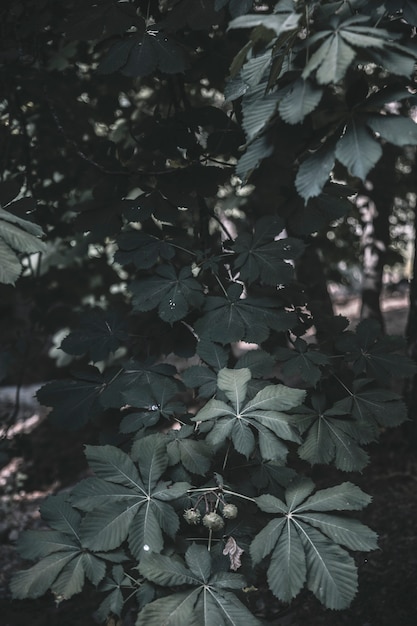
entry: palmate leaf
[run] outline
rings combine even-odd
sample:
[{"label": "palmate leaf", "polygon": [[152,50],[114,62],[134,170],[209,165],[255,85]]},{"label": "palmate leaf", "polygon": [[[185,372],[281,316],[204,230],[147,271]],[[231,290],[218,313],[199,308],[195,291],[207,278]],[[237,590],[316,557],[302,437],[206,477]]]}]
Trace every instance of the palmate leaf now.
[{"label": "palmate leaf", "polygon": [[278,361],[283,361],[283,372],[290,377],[298,376],[307,383],[312,386],[316,385],[321,376],[320,366],[323,366],[329,363],[328,358],[323,354],[317,351],[310,345],[302,339],[298,338],[294,341],[294,349],[280,348],[276,350],[275,355]]},{"label": "palmate leaf", "polygon": [[16,216],[8,211],[0,208],[0,283],[10,284],[14,284],[17,279],[20,275],[22,268],[18,255],[21,254],[28,254],[46,251],[46,245],[39,238],[44,234],[40,226],[34,223]]},{"label": "palmate leaf", "polygon": [[306,79],[316,70],[316,78],[319,84],[323,84],[338,83],[344,76],[348,68],[356,57],[356,52],[352,46],[345,42],[338,32],[328,31],[324,31],[320,34],[324,40],[320,46],[311,56],[302,73],[302,77]]},{"label": "palmate leaf", "polygon": [[182,372],[181,376],[184,383],[188,388],[198,388],[198,396],[202,398],[207,398],[212,396],[215,392],[217,384],[216,383],[216,374],[209,367],[202,365],[196,365],[188,368]]},{"label": "palmate leaf", "polygon": [[376,320],[366,319],[359,323],[356,328],[355,333],[348,331],[342,334],[336,343],[337,348],[346,354],[346,359],[353,362],[353,370],[356,375],[364,373],[382,382],[387,382],[391,376],[410,377],[416,372],[416,365],[410,358],[397,352],[405,350],[405,340],[400,337],[383,335],[379,324]]},{"label": "palmate leaf", "polygon": [[98,73],[107,74],[119,70],[129,76],[145,76],[158,69],[168,74],[183,72],[186,67],[186,61],[183,52],[167,34],[155,28],[147,30],[143,35],[135,35],[121,41],[116,42],[109,50],[98,67]]},{"label": "palmate leaf", "polygon": [[100,414],[103,409],[99,398],[106,385],[105,380],[97,368],[90,366],[76,372],[73,379],[66,379],[54,381],[41,387],[36,394],[38,400],[43,406],[53,407],[48,417],[56,424],[69,430],[76,430],[86,424],[89,419]]},{"label": "palmate leaf", "polygon": [[130,589],[133,587],[132,580],[126,576],[122,566],[117,565],[112,568],[112,573],[104,578],[99,587],[99,591],[104,592],[109,592],[94,614],[94,617],[101,622],[104,622],[110,614],[120,616],[123,608],[124,600],[122,592],[122,588]]},{"label": "palmate leaf", "polygon": [[361,442],[366,443],[377,438],[381,427],[392,427],[402,424],[407,418],[407,408],[400,395],[387,389],[377,388],[367,379],[354,381],[353,390],[349,396],[337,402],[334,406],[336,409],[352,416],[359,423],[361,430]]},{"label": "palmate leaf", "polygon": [[241,298],[243,287],[234,283],[227,291],[227,298],[218,296],[206,296],[206,303],[203,312],[203,316],[195,323],[195,330],[201,339],[208,339],[222,344],[242,340],[249,342],[260,343],[267,339],[271,329],[279,331],[287,330],[296,324],[297,317],[295,313],[285,311],[275,299],[259,297],[255,298],[251,297]]},{"label": "palmate leaf", "polygon": [[139,613],[137,623],[152,626],[159,626],[163,624],[174,626],[238,626],[242,624],[250,626],[259,626],[259,622],[228,589],[241,589],[245,583],[243,577],[237,574],[226,572],[211,573],[211,558],[205,547],[192,544],[186,552],[186,563],[179,559],[162,555],[148,554],[141,561],[138,568],[141,574],[150,581],[161,586],[173,587],[188,586],[189,590],[172,594],[150,603]]},{"label": "palmate leaf", "polygon": [[344,133],[337,143],[335,153],[337,158],[348,170],[353,175],[365,181],[368,174],[378,161],[382,155],[382,148],[378,142],[372,136],[365,124],[362,120],[352,118],[348,124]]},{"label": "palmate leaf", "polygon": [[198,308],[204,303],[204,298],[201,285],[193,278],[190,268],[182,268],[178,275],[172,265],[165,265],[158,268],[153,276],[130,284],[130,289],[133,295],[133,306],[135,310],[148,311],[158,307],[158,314],[161,319],[171,324],[185,317],[190,307]]},{"label": "palmate leaf", "polygon": [[337,18],[332,22],[333,29],[319,31],[306,42],[308,46],[313,46],[320,40],[320,45],[310,57],[302,73],[303,78],[309,77],[315,70],[317,81],[321,84],[328,84],[340,82],[355,59],[360,48],[382,49],[392,45],[393,34],[381,28],[374,28],[369,22],[369,17],[362,15],[355,15],[341,23]]},{"label": "palmate leaf", "polygon": [[39,561],[35,565],[25,571],[19,572],[13,577],[11,585],[12,594],[16,598],[36,598],[43,594],[50,588],[59,600],[69,598],[81,591],[86,576],[93,584],[97,585],[105,575],[106,565],[101,555],[94,555],[88,552],[88,546],[82,542],[80,524],[81,518],[80,514],[72,508],[62,495],[48,497],[42,505],[41,512],[45,520],[55,530],[35,531],[26,531],[19,540],[18,550],[25,558]]},{"label": "palmate leaf", "polygon": [[[168,463],[166,445],[162,443],[162,436],[152,435],[135,442],[131,457],[114,446],[88,446],[86,452],[90,466],[95,472],[97,477],[83,481],[73,491],[73,501],[75,506],[87,512],[83,519],[80,531],[83,545],[94,551],[111,550],[118,547],[127,539],[132,553],[137,559],[145,550],[161,551],[164,545],[163,532],[174,536],[179,526],[178,517],[174,510],[167,502],[183,495],[189,487],[188,483],[177,483],[173,485],[158,482]],[[132,459],[137,460],[138,464],[137,468]]]},{"label": "palmate leaf", "polygon": [[239,235],[231,247],[237,255],[233,263],[234,268],[239,271],[241,279],[250,283],[260,278],[265,283],[270,285],[285,284],[293,278],[293,267],[284,259],[296,259],[303,251],[304,245],[301,241],[294,238],[283,238],[278,240],[274,239],[283,229],[283,222],[279,218],[265,217],[256,222],[253,235],[245,234]]},{"label": "palmate leaf", "polygon": [[139,269],[149,269],[157,263],[159,258],[166,260],[172,259],[175,254],[175,249],[171,246],[169,242],[150,234],[139,231],[129,231],[121,234],[117,239],[118,250],[115,255],[114,260],[118,263],[125,265],[132,262]]},{"label": "palmate leaf", "polygon": [[156,363],[154,359],[141,362],[132,359],[125,363],[123,369],[116,372],[109,378],[109,383],[104,388],[100,397],[101,404],[106,408],[111,407],[119,408],[127,403],[138,408],[144,408],[151,409],[153,405],[163,405],[179,390],[180,386],[174,376],[176,372],[176,367],[163,363]]},{"label": "palmate leaf", "polygon": [[300,415],[294,415],[294,423],[300,432],[304,434],[304,441],[298,450],[299,456],[312,464],[320,463],[327,464],[333,461],[337,467],[343,471],[361,471],[370,459],[368,455],[358,444],[367,443],[375,439],[375,429],[370,427],[362,420],[356,420],[352,415],[352,411],[347,411],[337,403],[332,407],[326,410],[326,402],[324,397],[317,395],[312,397],[312,410],[304,406]]},{"label": "palmate leaf", "polygon": [[281,385],[269,385],[260,390],[253,399],[246,402],[247,386],[251,376],[250,369],[246,368],[236,370],[224,369],[218,373],[218,387],[228,398],[231,404],[215,399],[210,399],[191,421],[200,422],[214,421],[214,423],[206,439],[207,443],[216,447],[224,442],[225,438],[230,438],[236,450],[248,458],[255,448],[256,440],[253,432],[258,431],[261,455],[266,460],[273,460],[279,458],[285,458],[287,450],[282,440],[298,441],[298,436],[290,424],[290,417],[283,412],[300,404],[305,395],[304,391],[296,389],[291,389]]},{"label": "palmate leaf", "polygon": [[106,359],[110,354],[115,352],[128,337],[126,323],[124,319],[114,311],[104,311],[100,309],[96,309],[87,313],[82,317],[78,328],[70,333],[62,342],[60,347],[68,354],[75,355],[82,355],[88,353],[94,362]]},{"label": "palmate leaf", "polygon": [[280,600],[288,602],[294,598],[305,584],[325,606],[332,609],[342,609],[347,608],[355,595],[357,587],[357,571],[353,560],[341,546],[345,546],[351,549],[368,551],[376,548],[376,536],[374,532],[355,520],[326,512],[334,510],[349,510],[360,509],[369,503],[370,498],[354,485],[346,482],[336,487],[319,491],[310,496],[315,485],[308,479],[295,479],[287,488],[285,497],[286,503],[271,495],[265,494],[255,499],[260,509],[275,516],[253,540],[250,551],[254,563],[258,563],[271,554],[267,575],[270,589]]},{"label": "palmate leaf", "polygon": [[282,119],[286,122],[291,125],[303,122],[304,118],[310,113],[316,109],[323,95],[323,90],[317,88],[307,79],[299,78],[289,88],[288,92],[283,96],[278,105],[278,109]]}]

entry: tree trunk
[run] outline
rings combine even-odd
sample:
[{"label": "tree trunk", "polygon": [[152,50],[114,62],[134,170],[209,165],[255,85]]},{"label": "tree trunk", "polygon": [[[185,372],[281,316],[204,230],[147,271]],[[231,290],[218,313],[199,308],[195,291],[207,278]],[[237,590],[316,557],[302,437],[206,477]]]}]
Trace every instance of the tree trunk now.
[{"label": "tree trunk", "polygon": [[385,229],[388,224],[385,213],[381,213],[376,207],[374,203],[371,199],[367,198],[360,209],[362,219],[363,229],[361,245],[362,251],[362,286],[361,295],[362,299],[360,315],[361,319],[373,318],[377,320],[384,330],[384,322],[380,305],[380,299],[383,283],[383,271],[387,247],[387,241]]},{"label": "tree trunk", "polygon": [[362,249],[362,268],[363,272],[362,291],[361,319],[372,318],[378,320],[384,331],[384,322],[381,310],[380,300],[383,283],[383,272],[387,251],[390,244],[389,220],[395,195],[396,179],[396,151],[389,148],[369,178],[369,188],[366,192],[366,196],[359,198],[359,210],[361,214],[363,229],[361,245]]},{"label": "tree trunk", "polygon": [[[417,232],[415,223],[414,255],[413,266],[413,275],[410,283],[409,300],[409,308],[405,334],[407,342],[408,356],[417,363]],[[405,386],[404,393],[407,403],[411,420],[407,426],[410,438],[410,442],[415,445],[417,438],[417,374],[411,379],[407,380]]]}]

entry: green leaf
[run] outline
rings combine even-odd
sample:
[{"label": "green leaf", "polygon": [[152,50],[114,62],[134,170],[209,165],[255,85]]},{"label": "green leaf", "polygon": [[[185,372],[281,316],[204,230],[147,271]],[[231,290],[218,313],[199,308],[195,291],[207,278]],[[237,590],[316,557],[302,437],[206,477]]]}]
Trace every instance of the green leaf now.
[{"label": "green leaf", "polygon": [[260,343],[267,339],[271,329],[279,331],[287,330],[295,324],[297,319],[295,313],[283,310],[273,298],[255,297],[240,298],[242,290],[241,286],[235,284],[230,287],[227,293],[227,298],[216,296],[207,296],[203,316],[195,323],[195,330],[201,338],[206,338],[225,344],[231,342],[242,340],[249,342]]},{"label": "green leaf", "polygon": [[71,332],[62,342],[60,347],[69,354],[76,355],[82,355],[88,352],[92,360],[96,362],[106,359],[110,353],[114,353],[119,347],[128,337],[126,324],[123,318],[113,311],[104,311],[99,308],[84,315],[80,322],[79,328]]},{"label": "green leaf", "polygon": [[335,163],[335,147],[333,143],[326,143],[304,160],[298,170],[295,182],[296,188],[301,197],[307,202],[310,198],[315,197],[320,195],[324,186],[328,180]]},{"label": "green leaf", "polygon": [[172,324],[186,316],[190,307],[199,308],[204,302],[201,285],[193,278],[190,269],[185,267],[181,269],[178,275],[173,267],[169,265],[164,265],[157,270],[153,276],[131,283],[130,288],[133,295],[133,308],[140,311],[148,311],[158,307],[158,315],[162,320]]},{"label": "green leaf", "polygon": [[347,43],[343,39],[338,31],[323,31],[322,33],[325,37],[324,41],[316,51],[311,56],[302,73],[302,78],[306,79],[316,70],[316,79],[319,84],[329,84],[341,82],[348,68],[356,57],[356,51]]},{"label": "green leaf", "polygon": [[228,359],[228,353],[224,347],[212,341],[206,337],[201,337],[198,342],[196,351],[199,357],[209,365],[218,370],[226,366]]},{"label": "green leaf", "polygon": [[[164,555],[156,554],[150,554],[143,558],[139,565],[139,570],[141,574],[151,581],[161,586],[170,586],[189,585],[194,586],[202,582],[201,578],[190,570],[180,561]],[[191,557],[194,562],[193,557],[195,550],[190,547],[187,551],[191,551]]]},{"label": "green leaf", "polygon": [[273,550],[281,535],[287,522],[285,517],[277,518],[270,521],[254,538],[250,546],[250,552],[254,565],[258,563],[264,558]]},{"label": "green leaf", "polygon": [[279,102],[278,110],[283,120],[291,125],[303,122],[305,116],[315,110],[321,100],[323,93],[322,89],[314,88],[310,81],[300,78],[291,84],[287,92]]},{"label": "green leaf", "polygon": [[9,284],[14,285],[16,281],[19,277],[22,271],[22,265],[16,253],[0,238],[0,283]]},{"label": "green leaf", "polygon": [[72,379],[59,380],[48,383],[39,389],[36,396],[40,404],[52,408],[48,416],[54,423],[68,430],[76,430],[85,425],[89,419],[98,415],[103,411],[99,398],[105,386],[104,378],[96,368],[90,367],[76,373],[78,375]]},{"label": "green leaf", "polygon": [[267,134],[260,135],[262,136],[257,137],[246,146],[245,152],[238,161],[236,168],[236,175],[245,183],[255,169],[257,169],[262,160],[263,160],[272,155],[274,149],[270,139]]},{"label": "green leaf", "polygon": [[41,531],[33,530],[27,530],[19,537],[17,549],[23,558],[30,560],[41,559],[55,552],[73,552],[79,550],[79,543],[69,536],[57,531],[51,530],[45,530]]},{"label": "green leaf", "polygon": [[261,377],[269,377],[275,364],[274,358],[268,353],[260,349],[256,349],[254,350],[249,350],[237,360],[235,367],[236,369],[249,368],[254,378]]},{"label": "green leaf", "polygon": [[386,389],[381,389],[370,386],[368,381],[355,381],[353,392],[350,396],[339,401],[335,405],[335,407],[356,419],[361,429],[361,442],[367,443],[378,437],[380,426],[387,427],[394,427],[404,422],[407,418],[407,407],[399,395]]},{"label": "green leaf", "polygon": [[289,283],[293,276],[293,266],[284,259],[294,259],[301,255],[304,249],[304,244],[299,240],[291,238],[274,239],[282,231],[283,222],[276,218],[264,217],[256,222],[253,235],[245,234],[239,235],[231,247],[237,255],[233,264],[236,270],[239,270],[241,279],[250,283],[260,278],[264,283],[272,285]]},{"label": "green leaf", "polygon": [[106,562],[102,560],[96,556],[87,552],[84,552],[81,557],[84,570],[87,577],[93,584],[97,586],[101,582],[105,575],[106,571]]},{"label": "green leaf", "polygon": [[357,591],[357,571],[353,559],[341,548],[327,539],[312,527],[299,523],[300,534],[305,548],[308,573],[307,583],[308,587],[327,608],[340,610],[345,609],[350,605]]},{"label": "green leaf", "polygon": [[277,36],[278,36],[285,32],[297,30],[301,15],[290,9],[280,10],[279,3],[274,10],[274,14],[265,16],[251,14],[238,17],[232,20],[229,24],[229,29],[233,29],[250,28],[258,26],[264,26],[265,28],[273,30]]},{"label": "green leaf", "polygon": [[0,208],[0,282],[13,285],[20,275],[22,267],[17,254],[28,254],[40,252],[46,252],[46,245],[38,238],[44,234],[41,227],[33,223],[18,217],[11,213],[5,210]]},{"label": "green leaf", "polygon": [[[150,551],[158,553],[163,549],[164,543],[159,521],[155,511],[156,505],[153,500],[150,500],[141,506],[132,522],[129,532],[129,547],[133,555],[139,560]],[[174,527],[174,534],[178,527]],[[176,516],[174,520],[178,523]]]},{"label": "green leaf", "polygon": [[183,465],[189,472],[204,476],[208,471],[211,465],[211,456],[212,452],[209,446],[204,441],[195,441],[191,439],[181,439],[177,438],[168,444],[167,453],[172,463],[181,462]]},{"label": "green leaf", "polygon": [[404,350],[405,343],[403,338],[392,336],[383,336],[380,326],[376,320],[370,319],[365,319],[358,324],[355,334],[349,331],[344,333],[337,339],[336,347],[345,353],[347,359],[353,361],[353,372],[358,375],[364,372],[382,382],[388,382],[391,376],[404,377],[411,377],[416,371],[416,365],[410,358],[396,352]]},{"label": "green leaf", "polygon": [[[336,466],[343,471],[361,471],[369,461],[368,454],[357,444],[363,441],[364,427],[351,418],[351,411],[345,411],[339,404],[331,409],[325,411],[321,410],[308,412],[301,416],[295,417],[294,423],[302,432],[307,431],[304,440],[298,451],[300,457],[313,464],[320,463],[327,464],[334,460]],[[365,428],[365,434],[369,437],[369,429]]]},{"label": "green leaf", "polygon": [[205,546],[198,545],[194,542],[187,550],[185,557],[186,562],[191,572],[197,576],[200,581],[208,582],[211,572],[211,562],[210,555]]},{"label": "green leaf", "polygon": [[276,385],[268,385],[258,392],[254,398],[247,403],[242,412],[245,413],[261,410],[266,411],[286,411],[299,405],[303,402],[306,394],[305,390],[295,389],[278,384]]},{"label": "green leaf", "polygon": [[312,480],[302,477],[304,478],[297,478],[291,481],[287,487],[285,494],[285,501],[289,508],[289,512],[293,510],[314,491],[315,486]]},{"label": "green leaf", "polygon": [[294,351],[287,348],[278,348],[275,355],[279,361],[284,361],[283,368],[283,372],[290,377],[300,377],[311,386],[315,386],[321,377],[321,372],[320,367],[329,364],[328,358],[323,354],[314,349],[314,346],[309,345],[304,340],[297,338],[294,343]]},{"label": "green leaf", "polygon": [[358,487],[349,482],[344,482],[336,487],[320,490],[310,497],[301,505],[297,506],[296,510],[297,514],[307,510],[319,511],[342,510],[361,510],[370,503],[371,498]]},{"label": "green leaf", "polygon": [[104,480],[125,486],[125,487],[143,489],[137,468],[133,462],[131,457],[118,448],[110,445],[100,446],[93,446],[87,445],[85,448],[86,457],[90,467],[98,477]]},{"label": "green leaf", "polygon": [[72,541],[79,541],[79,529],[81,518],[80,514],[72,508],[70,504],[66,499],[64,495],[60,494],[55,496],[48,496],[42,503],[40,507],[40,513],[45,522],[52,528],[70,536]]},{"label": "green leaf", "polygon": [[56,579],[51,587],[52,590],[58,599],[69,599],[74,595],[81,592],[85,581],[85,573],[83,556],[81,553],[78,557],[73,559],[65,566]]},{"label": "green leaf", "polygon": [[371,499],[353,484],[347,483],[311,494],[314,484],[308,479],[294,479],[288,486],[285,496],[286,503],[269,494],[264,494],[254,500],[261,510],[279,516],[269,522],[254,539],[250,549],[252,558],[256,564],[272,552],[268,573],[269,587],[277,597],[283,601],[289,601],[299,593],[306,579],[308,587],[326,607],[334,609],[347,608],[357,590],[357,572],[353,559],[337,544],[339,543],[356,550],[371,550],[376,546],[376,534],[355,520],[334,515],[323,514],[319,512],[334,509],[354,510],[363,508]]},{"label": "green leaf", "polygon": [[105,74],[120,70],[126,75],[138,77],[146,76],[157,69],[170,74],[183,72],[187,66],[183,51],[165,33],[154,28],[141,35],[130,36],[126,40],[116,42],[110,49],[99,65],[98,72]]},{"label": "green leaf", "polygon": [[81,528],[81,534],[83,545],[91,550],[98,551],[102,550],[107,551],[117,548],[124,542],[128,535],[130,527],[140,502],[136,501],[129,505],[118,503],[110,503],[89,513],[84,517]]},{"label": "green leaf", "polygon": [[247,141],[249,142],[255,139],[265,127],[276,111],[281,95],[279,91],[274,90],[267,92],[267,83],[264,81],[255,85],[243,95],[242,108],[243,118],[242,125]]},{"label": "green leaf", "polygon": [[182,593],[175,593],[154,601],[146,605],[138,615],[136,625],[145,624],[148,626],[160,626],[164,624],[167,626],[201,626],[200,616],[195,609],[195,605],[200,590],[193,589]]},{"label": "green leaf", "polygon": [[417,142],[417,124],[410,118],[401,116],[387,115],[381,115],[379,116],[371,116],[366,119],[367,125],[376,133],[388,142],[398,146],[415,145]]},{"label": "green leaf", "polygon": [[147,233],[135,230],[122,233],[117,239],[118,250],[115,255],[115,261],[123,265],[133,263],[139,269],[149,269],[157,263],[159,258],[166,260],[172,259],[175,254],[175,249],[171,246],[169,242]]},{"label": "green leaf", "polygon": [[359,178],[364,182],[368,174],[378,161],[382,155],[382,147],[371,135],[363,122],[352,119],[348,124],[344,134],[337,143],[336,148],[336,158],[348,169],[349,173]]},{"label": "green leaf", "polygon": [[[298,404],[305,393],[278,385],[267,386],[263,389],[242,408],[242,404],[246,395],[247,385],[250,379],[250,369],[244,369],[232,370],[224,369],[219,371],[218,380],[218,385],[233,405],[212,398],[191,420],[197,422],[204,422],[210,420],[216,420],[206,439],[207,443],[215,447],[224,442],[225,438],[231,438],[235,449],[248,458],[255,448],[256,442],[252,429],[257,430],[259,435],[259,445],[263,459],[270,460],[285,457],[288,451],[280,439],[298,441],[298,436],[290,424],[288,415],[269,407],[288,409]],[[283,392],[288,389],[285,399]]]},{"label": "green leaf", "polygon": [[213,396],[216,390],[217,383],[216,382],[216,374],[211,369],[206,366],[201,365],[199,366],[195,365],[188,368],[182,372],[181,376],[184,383],[188,388],[197,388],[199,397],[202,398],[207,398]]},{"label": "green leaf", "polygon": [[90,477],[79,482],[71,491],[71,499],[74,505],[83,511],[90,511],[112,502],[118,502],[130,499],[137,496],[136,492],[132,492],[132,489],[94,477]]},{"label": "green leaf", "polygon": [[248,368],[242,369],[230,369],[224,368],[219,371],[217,378],[217,385],[220,390],[224,392],[226,396],[238,414],[245,400],[247,391],[247,385],[251,377],[251,372]]},{"label": "green leaf", "polygon": [[63,569],[74,557],[74,553],[63,552],[65,553],[58,552],[50,555],[43,559],[27,570],[16,573],[12,578],[10,585],[11,592],[14,599],[37,598],[44,594],[50,588],[57,577]]},{"label": "green leaf", "polygon": [[321,531],[336,543],[343,545],[352,550],[359,551],[368,551],[377,549],[377,534],[357,520],[345,518],[339,516],[320,513],[306,513],[299,516],[299,518],[317,528]]},{"label": "green leaf", "polygon": [[[253,433],[250,427],[242,422],[242,420],[238,419],[235,422],[235,423],[231,432],[231,438],[233,442],[235,448],[239,453],[243,455],[248,459],[251,454],[255,449],[256,441]],[[216,426],[212,429],[215,430]]]},{"label": "green leaf", "polygon": [[151,435],[137,440],[132,446],[131,455],[131,459],[138,462],[142,481],[148,493],[152,491],[168,465],[168,460],[166,452],[166,444],[161,435]]},{"label": "green leaf", "polygon": [[306,580],[306,559],[303,544],[295,526],[287,520],[279,537],[268,568],[267,576],[269,587],[276,597],[283,602],[290,602],[299,592],[302,588]]}]

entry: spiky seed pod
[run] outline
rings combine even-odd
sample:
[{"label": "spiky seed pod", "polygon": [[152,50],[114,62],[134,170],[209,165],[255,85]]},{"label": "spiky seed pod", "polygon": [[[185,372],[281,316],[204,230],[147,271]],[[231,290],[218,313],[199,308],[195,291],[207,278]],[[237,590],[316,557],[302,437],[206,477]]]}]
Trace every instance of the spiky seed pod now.
[{"label": "spiky seed pod", "polygon": [[229,503],[224,505],[222,512],[223,517],[227,519],[234,519],[237,517],[238,511],[238,507],[233,504],[229,504]]},{"label": "spiky seed pod", "polygon": [[186,511],[185,509],[183,516],[187,523],[191,525],[196,525],[200,522],[201,516],[200,512],[198,510],[192,509],[187,509]]},{"label": "spiky seed pod", "polygon": [[203,518],[203,522],[204,526],[205,526],[211,530],[215,530],[214,531],[222,529],[224,526],[224,522],[222,518],[217,513],[213,512],[206,514]]}]

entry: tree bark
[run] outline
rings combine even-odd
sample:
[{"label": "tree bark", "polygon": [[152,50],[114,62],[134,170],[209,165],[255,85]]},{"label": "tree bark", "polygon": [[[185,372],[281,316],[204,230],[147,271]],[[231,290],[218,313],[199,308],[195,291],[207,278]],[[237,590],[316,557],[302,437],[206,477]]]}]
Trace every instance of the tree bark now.
[{"label": "tree bark", "polygon": [[376,319],[384,331],[384,321],[381,310],[380,300],[383,283],[383,272],[390,241],[389,218],[391,213],[396,187],[396,160],[397,156],[395,150],[387,148],[386,152],[369,177],[369,188],[364,196],[359,198],[359,210],[361,214],[363,229],[361,245],[362,251],[362,269],[363,273],[362,290],[361,319],[371,318]]}]

